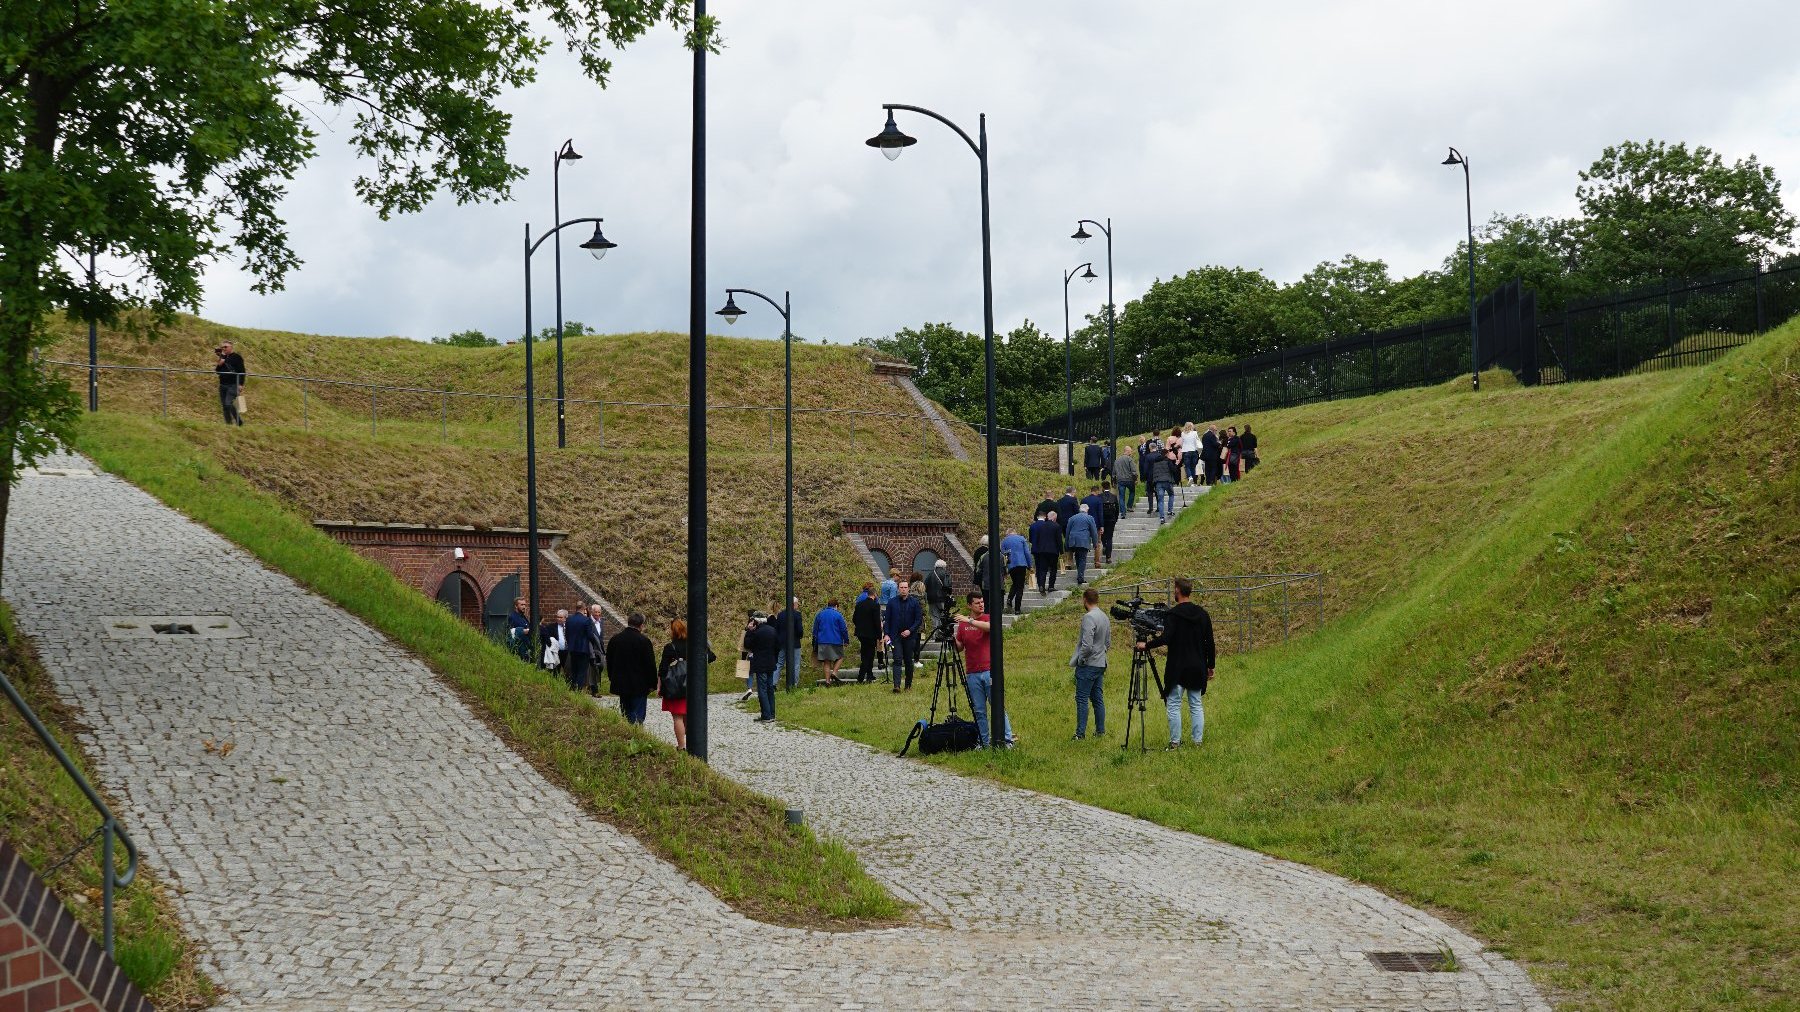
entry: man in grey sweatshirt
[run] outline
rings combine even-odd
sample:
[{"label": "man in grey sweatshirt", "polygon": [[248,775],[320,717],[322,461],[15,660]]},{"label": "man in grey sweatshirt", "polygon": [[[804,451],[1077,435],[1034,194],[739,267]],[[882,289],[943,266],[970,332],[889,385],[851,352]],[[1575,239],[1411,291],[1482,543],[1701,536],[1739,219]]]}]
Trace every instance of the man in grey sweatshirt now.
[{"label": "man in grey sweatshirt", "polygon": [[1074,666],[1076,719],[1074,741],[1086,738],[1088,703],[1092,703],[1095,721],[1095,737],[1104,737],[1105,709],[1103,694],[1103,680],[1111,644],[1110,620],[1100,605],[1098,592],[1090,587],[1083,591],[1085,612],[1081,620],[1079,639],[1070,663]]}]

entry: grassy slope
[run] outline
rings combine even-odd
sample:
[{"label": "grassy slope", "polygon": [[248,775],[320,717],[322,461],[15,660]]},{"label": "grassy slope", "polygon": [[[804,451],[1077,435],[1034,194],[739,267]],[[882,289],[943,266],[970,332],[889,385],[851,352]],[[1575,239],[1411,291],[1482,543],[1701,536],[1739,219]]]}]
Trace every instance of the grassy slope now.
[{"label": "grassy slope", "polygon": [[[1207,747],[1139,758],[1105,742],[1067,743],[1072,608],[1026,621],[1009,641],[1009,699],[1026,748],[1007,754],[948,758],[953,767],[1100,804],[1328,868],[1453,913],[1489,942],[1521,959],[1571,1006],[1584,1008],[1795,1007],[1800,927],[1790,890],[1800,864],[1794,801],[1800,624],[1800,323],[1710,368],[1568,387],[1457,393],[1441,387],[1257,417],[1267,464],[1253,479],[1209,498],[1118,576],[1319,567],[1333,576],[1328,627],[1286,646],[1226,660],[1209,699]],[[895,745],[923,701],[813,694],[783,715],[881,745]],[[1113,736],[1122,730],[1125,650],[1117,652],[1109,687]],[[1152,708],[1152,747],[1167,737]]]},{"label": "grassy slope", "polygon": [[768,921],[833,928],[892,922],[904,911],[840,844],[786,827],[782,807],[712,773],[710,769],[568,691],[559,681],[517,660],[386,571],[315,530],[310,523],[180,438],[180,427],[121,415],[102,414],[85,418],[77,447],[109,471],[128,479],[364,620],[439,672],[481,718],[552,782],[566,789],[586,810],[629,833],[737,908]]},{"label": "grassy slope", "polygon": [[[5,835],[41,873],[76,848],[100,822],[83,794],[9,703],[0,699],[0,823]],[[212,984],[199,970],[195,946],[185,937],[171,901],[149,868],[140,867],[136,880],[116,897],[115,945],[119,965],[159,1009],[210,1007],[216,995]],[[17,634],[10,611],[0,602],[0,668],[83,770],[93,769],[80,749],[78,716],[58,699],[49,679],[23,637]],[[98,941],[102,930],[100,845],[96,841],[80,848],[79,856],[48,877],[48,883]]]},{"label": "grassy slope", "polygon": [[[303,406],[299,384],[256,378],[261,373],[512,396],[523,395],[524,347],[477,348],[436,346],[400,338],[354,339],[235,328],[184,316],[154,343],[123,333],[101,333],[100,360],[110,364],[211,370],[211,346],[234,339],[252,371],[248,415],[255,425],[293,425],[365,437],[370,431],[370,393],[312,384]],[[860,350],[840,345],[794,345],[795,446],[802,451],[846,449],[853,439],[849,418],[811,413],[808,409],[831,408],[906,415],[904,419],[867,417],[855,422],[855,448],[892,457],[947,456],[942,439],[924,424],[910,398],[894,384],[874,379]],[[569,397],[645,404],[686,402],[687,337],[666,332],[568,338],[565,342],[565,384]],[[779,341],[713,337],[709,344],[709,441],[718,450],[777,450],[782,424],[778,413],[727,410],[723,405],[782,405],[782,348]],[[380,394],[377,431],[437,441],[443,428],[455,444],[521,448],[523,415],[516,401],[452,398],[444,425],[444,400],[435,394]],[[679,408],[613,406],[606,410],[604,440],[607,447],[639,450],[657,461],[683,455],[686,416]],[[101,401],[106,409],[160,414],[163,388],[158,375],[102,372]],[[176,376],[170,380],[169,416],[211,422],[219,414],[211,376]],[[566,422],[570,446],[597,447],[602,440],[596,409],[591,405],[572,405]],[[538,344],[533,360],[537,397],[555,397],[554,345]],[[59,321],[62,338],[48,357],[70,361],[86,361],[86,332]],[[554,443],[555,406],[540,403],[537,421],[543,442]],[[971,454],[979,448],[972,429],[950,419]]]}]

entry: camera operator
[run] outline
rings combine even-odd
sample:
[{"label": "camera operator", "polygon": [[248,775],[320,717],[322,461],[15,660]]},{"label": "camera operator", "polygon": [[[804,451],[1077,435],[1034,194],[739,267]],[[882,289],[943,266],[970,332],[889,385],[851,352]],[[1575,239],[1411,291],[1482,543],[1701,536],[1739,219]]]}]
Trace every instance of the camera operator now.
[{"label": "camera operator", "polygon": [[1216,657],[1214,637],[1210,617],[1204,608],[1191,600],[1192,581],[1178,577],[1173,583],[1177,603],[1168,612],[1163,632],[1135,645],[1141,650],[1168,646],[1168,660],[1166,668],[1165,703],[1170,729],[1169,750],[1178,749],[1181,741],[1181,701],[1185,693],[1188,703],[1191,743],[1196,746],[1201,745],[1204,727],[1203,696],[1215,668]]},{"label": "camera operator", "polygon": [[[955,644],[964,654],[966,670],[964,680],[977,727],[981,748],[991,747],[988,705],[992,692],[991,659],[991,619],[986,610],[983,595],[977,590],[966,595],[971,615],[955,615]],[[1003,722],[1003,744],[1009,747],[1015,742],[1010,725],[1010,717],[1006,716]]]},{"label": "camera operator", "polygon": [[225,423],[241,426],[245,423],[237,404],[246,379],[246,366],[243,357],[235,352],[233,344],[227,341],[214,348],[215,360],[214,370],[218,375],[221,403]]}]

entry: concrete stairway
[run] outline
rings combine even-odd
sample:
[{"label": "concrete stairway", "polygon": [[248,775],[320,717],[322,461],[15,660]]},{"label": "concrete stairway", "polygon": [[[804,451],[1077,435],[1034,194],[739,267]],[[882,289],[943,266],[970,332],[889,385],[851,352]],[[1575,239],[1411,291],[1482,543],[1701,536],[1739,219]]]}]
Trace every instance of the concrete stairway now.
[{"label": "concrete stairway", "polygon": [[[1140,495],[1135,508],[1121,517],[1114,539],[1113,565],[1122,564],[1130,559],[1138,548],[1155,536],[1162,526],[1156,515],[1146,512],[1147,496]],[[1003,618],[1004,627],[1010,628],[1019,618],[1058,603],[1080,590],[1075,584],[1075,574],[1072,566],[1063,569],[1058,578],[1056,589],[1047,594],[1039,594],[1035,588],[1034,576],[1028,576],[1020,614],[1006,613]],[[1175,516],[1211,490],[1206,486],[1191,486],[1175,492]],[[1087,583],[1094,583],[1108,572],[1107,568],[1090,565],[1086,574]],[[934,656],[942,645],[928,640],[921,650],[922,657]]]}]

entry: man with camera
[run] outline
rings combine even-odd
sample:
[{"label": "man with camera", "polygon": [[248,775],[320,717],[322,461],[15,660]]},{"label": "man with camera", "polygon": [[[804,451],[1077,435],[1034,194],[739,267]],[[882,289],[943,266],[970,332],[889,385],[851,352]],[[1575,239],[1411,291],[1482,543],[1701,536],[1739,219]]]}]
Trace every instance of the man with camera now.
[{"label": "man with camera", "polygon": [[241,426],[245,423],[238,402],[247,377],[245,361],[241,355],[235,352],[232,342],[227,341],[214,348],[215,360],[214,371],[218,374],[220,399],[225,423]]},{"label": "man with camera", "polygon": [[1188,704],[1191,744],[1201,745],[1204,726],[1203,697],[1215,667],[1216,657],[1214,636],[1210,617],[1204,608],[1191,600],[1192,582],[1184,577],[1173,580],[1176,604],[1168,610],[1163,631],[1136,644],[1138,650],[1168,647],[1165,690],[1165,704],[1170,730],[1169,750],[1179,749],[1181,740],[1181,702],[1185,693]]},{"label": "man with camera", "polygon": [[[981,748],[991,747],[988,705],[992,692],[991,659],[991,620],[986,611],[983,595],[977,590],[966,595],[971,615],[955,615],[955,645],[963,652],[966,671],[964,680],[977,728]],[[1015,742],[1010,725],[1010,717],[1006,716],[1003,722],[1003,744],[1009,747]]]}]

